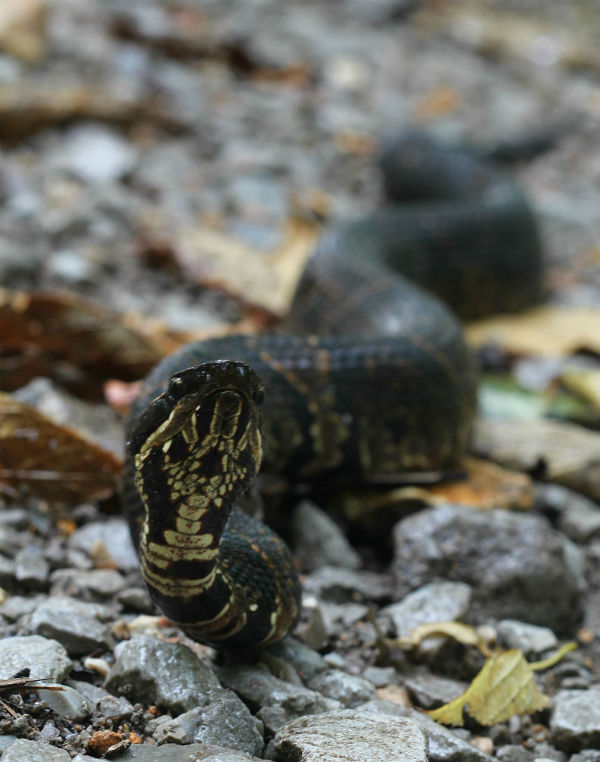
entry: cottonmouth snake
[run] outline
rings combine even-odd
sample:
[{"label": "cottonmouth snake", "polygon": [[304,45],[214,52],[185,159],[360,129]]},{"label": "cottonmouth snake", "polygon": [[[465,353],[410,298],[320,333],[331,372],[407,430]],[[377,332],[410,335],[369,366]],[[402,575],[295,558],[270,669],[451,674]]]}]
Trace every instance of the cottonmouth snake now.
[{"label": "cottonmouth snake", "polygon": [[452,469],[459,462],[468,445],[475,404],[475,372],[459,323],[441,299],[463,317],[522,308],[540,295],[542,267],[539,240],[532,214],[519,189],[500,170],[464,151],[441,146],[422,136],[405,133],[386,146],[381,161],[387,204],[368,217],[335,227],[324,236],[300,280],[285,333],[227,338],[189,344],[159,364],[146,379],[128,420],[124,500],[145,579],[159,608],[193,638],[225,648],[253,648],[277,641],[293,626],[298,616],[299,584],[289,552],[276,535],[233,505],[253,481],[259,467],[295,481],[344,475],[358,482],[400,479],[405,472]]}]

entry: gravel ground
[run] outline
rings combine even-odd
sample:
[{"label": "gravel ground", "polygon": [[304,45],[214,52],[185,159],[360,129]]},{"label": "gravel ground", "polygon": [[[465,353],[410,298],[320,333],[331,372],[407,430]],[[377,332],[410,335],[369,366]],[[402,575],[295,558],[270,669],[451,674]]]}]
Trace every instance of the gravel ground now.
[{"label": "gravel ground", "polygon": [[[98,301],[110,309],[158,318],[174,330],[211,329],[245,316],[239,299],[191,283],[172,262],[187,230],[207,227],[263,251],[282,244],[290,218],[346,218],[374,206],[380,193],[372,154],[382,138],[404,125],[415,123],[441,137],[488,148],[532,136],[551,136],[549,149],[513,166],[538,215],[546,243],[552,301],[595,306],[600,295],[600,77],[597,2],[414,2],[407,0],[289,0],[183,0],[175,4],[150,0],[11,0],[0,13],[0,279],[5,288],[62,290]],[[296,551],[305,573],[305,611],[297,639],[288,639],[252,664],[229,664],[212,650],[189,642],[154,616],[123,521],[88,503],[71,509],[71,529],[51,519],[46,505],[32,499],[9,504],[0,515],[0,584],[8,594],[0,607],[0,679],[8,679],[29,668],[31,678],[62,685],[64,690],[0,689],[0,750],[5,760],[87,760],[101,756],[125,760],[387,760],[391,759],[472,760],[587,762],[600,761],[600,709],[596,633],[600,617],[600,513],[589,489],[538,484],[533,511],[480,513],[450,505],[433,506],[397,524],[386,563],[370,552],[357,553],[327,514],[308,501],[295,514]],[[483,663],[480,655],[438,639],[408,655],[382,638],[407,634],[420,623],[455,619],[482,626],[502,644],[539,660],[577,633],[583,646],[537,679],[552,703],[543,711],[486,727],[474,723],[451,732],[414,709],[435,707],[459,694]],[[103,546],[111,551],[110,569],[100,561]],[[108,438],[119,440],[119,421]],[[11,27],[11,11],[22,23]]]}]

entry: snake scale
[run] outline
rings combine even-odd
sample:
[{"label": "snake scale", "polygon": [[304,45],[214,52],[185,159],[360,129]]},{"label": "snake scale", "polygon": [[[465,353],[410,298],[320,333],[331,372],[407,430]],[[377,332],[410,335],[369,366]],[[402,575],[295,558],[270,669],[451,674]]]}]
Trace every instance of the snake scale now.
[{"label": "snake scale", "polygon": [[191,638],[223,648],[258,648],[283,638],[298,618],[300,588],[290,553],[276,534],[235,506],[259,471],[283,475],[291,481],[344,477],[359,483],[392,481],[409,472],[452,469],[467,449],[475,405],[476,373],[457,318],[518,309],[541,296],[542,258],[536,224],[521,191],[501,170],[466,151],[441,145],[422,135],[406,133],[389,142],[380,159],[386,200],[381,209],[362,219],[338,225],[324,235],[301,277],[285,332],[260,336],[237,336],[188,344],[159,364],[148,376],[128,418],[124,502],[146,582],[157,606]]}]

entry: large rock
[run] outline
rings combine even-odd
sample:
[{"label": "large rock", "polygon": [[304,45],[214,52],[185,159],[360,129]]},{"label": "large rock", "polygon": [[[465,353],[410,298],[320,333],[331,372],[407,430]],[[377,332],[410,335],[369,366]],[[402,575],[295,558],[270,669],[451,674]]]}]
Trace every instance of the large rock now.
[{"label": "large rock", "polygon": [[394,531],[395,556],[393,561],[394,585],[394,599],[400,600],[413,590],[433,581],[446,580],[465,582],[474,588],[468,615],[470,621],[479,623],[488,619],[513,619],[549,627],[559,633],[573,632],[581,616],[581,557],[577,548],[540,516],[514,513],[498,510],[487,512],[456,505],[442,505],[410,516],[397,524]]},{"label": "large rock", "polygon": [[292,759],[301,762],[379,762],[428,762],[426,735],[417,723],[408,719],[351,710],[344,710],[305,717],[289,722],[278,731],[273,740],[271,758],[285,762]]}]

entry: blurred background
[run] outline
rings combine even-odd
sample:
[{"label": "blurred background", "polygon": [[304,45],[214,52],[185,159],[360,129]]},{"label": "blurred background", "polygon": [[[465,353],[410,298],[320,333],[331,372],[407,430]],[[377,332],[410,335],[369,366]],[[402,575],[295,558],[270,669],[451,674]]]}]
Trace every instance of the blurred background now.
[{"label": "blurred background", "polygon": [[410,123],[443,137],[487,148],[522,138],[552,137],[547,151],[518,163],[515,169],[531,198],[542,226],[550,263],[549,280],[556,300],[593,305],[600,294],[600,4],[597,0],[481,0],[286,0],[1,0],[0,15],[0,283],[7,288],[66,290],[99,300],[114,310],[153,315],[175,330],[210,329],[221,321],[242,318],[250,308],[271,318],[284,313],[289,286],[324,221],[365,212],[377,202],[380,189],[372,158],[381,138]]}]

